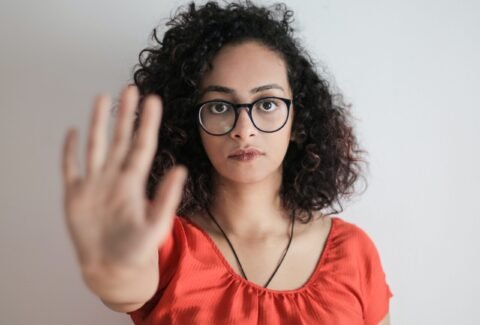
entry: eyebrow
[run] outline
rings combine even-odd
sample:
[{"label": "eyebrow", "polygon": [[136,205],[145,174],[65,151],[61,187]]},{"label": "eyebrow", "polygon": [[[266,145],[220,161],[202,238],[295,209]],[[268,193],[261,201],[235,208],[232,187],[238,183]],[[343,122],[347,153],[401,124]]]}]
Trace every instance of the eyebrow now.
[{"label": "eyebrow", "polygon": [[[205,93],[210,92],[217,92],[229,94],[233,94],[236,92],[234,89],[222,86],[216,85],[210,85],[203,90],[201,91],[200,96],[201,98]],[[283,88],[280,85],[276,84],[269,84],[265,85],[253,88],[250,91],[251,94],[257,93],[265,90],[272,89],[277,89],[281,90],[285,92]]]}]

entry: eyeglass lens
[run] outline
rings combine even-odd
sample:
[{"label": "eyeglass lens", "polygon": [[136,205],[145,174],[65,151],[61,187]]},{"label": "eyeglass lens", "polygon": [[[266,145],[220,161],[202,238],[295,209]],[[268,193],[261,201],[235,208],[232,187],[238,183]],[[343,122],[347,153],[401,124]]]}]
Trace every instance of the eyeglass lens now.
[{"label": "eyeglass lens", "polygon": [[[257,101],[252,108],[252,115],[253,122],[258,129],[268,132],[274,131],[282,126],[285,122],[288,116],[288,108],[286,103],[282,100],[275,98],[267,98],[263,100]],[[200,120],[204,128],[209,132],[215,134],[223,134],[228,132],[232,129],[235,122],[235,108],[229,103],[217,101],[219,102],[210,102],[203,105],[200,110]]]}]

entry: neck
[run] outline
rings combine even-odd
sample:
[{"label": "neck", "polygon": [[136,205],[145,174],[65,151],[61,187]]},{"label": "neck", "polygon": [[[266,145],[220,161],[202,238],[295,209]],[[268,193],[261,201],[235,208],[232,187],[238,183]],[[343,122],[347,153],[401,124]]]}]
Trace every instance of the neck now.
[{"label": "neck", "polygon": [[285,237],[285,234],[290,232],[290,215],[282,208],[279,194],[282,178],[281,171],[259,182],[246,184],[232,182],[217,176],[215,179],[215,191],[214,195],[215,199],[210,208],[212,215],[219,224],[225,233],[230,237],[238,237],[244,239],[258,240],[273,237]]}]

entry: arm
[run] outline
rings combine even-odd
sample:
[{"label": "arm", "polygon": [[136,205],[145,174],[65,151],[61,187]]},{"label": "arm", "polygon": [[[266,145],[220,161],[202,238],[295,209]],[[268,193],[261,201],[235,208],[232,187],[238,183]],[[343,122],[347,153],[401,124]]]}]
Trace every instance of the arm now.
[{"label": "arm", "polygon": [[381,321],[380,322],[378,325],[390,325],[390,315],[388,312],[387,314],[383,320]]},{"label": "arm", "polygon": [[158,147],[157,137],[161,119],[162,110],[161,99],[155,95],[149,95],[145,100],[136,137],[132,139],[132,120],[140,102],[138,89],[134,87],[126,87],[121,96],[118,118],[115,127],[112,144],[107,148],[109,96],[103,95],[98,97],[92,112],[86,160],[87,174],[81,175],[76,154],[78,141],[75,129],[70,128],[64,143],[62,159],[62,166],[64,186],[64,210],[67,228],[72,239],[80,266],[82,277],[88,288],[109,307],[117,311],[131,310],[145,303],[154,296],[159,284],[160,275],[158,249],[171,233],[172,225],[177,208],[180,204],[188,170],[183,166],[174,166],[162,177],[162,181],[157,185],[156,194],[151,204],[142,204],[145,199],[144,190],[146,178]]}]

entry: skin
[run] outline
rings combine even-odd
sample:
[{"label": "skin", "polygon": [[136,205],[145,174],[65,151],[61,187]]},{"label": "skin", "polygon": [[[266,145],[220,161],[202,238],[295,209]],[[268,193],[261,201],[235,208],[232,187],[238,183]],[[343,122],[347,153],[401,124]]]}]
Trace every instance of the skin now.
[{"label": "skin", "polygon": [[159,184],[152,204],[147,203],[144,194],[145,185],[157,145],[157,135],[161,119],[161,100],[156,96],[149,96],[146,100],[138,133],[133,142],[131,136],[134,114],[138,101],[138,90],[134,87],[129,87],[122,91],[112,144],[108,147],[107,136],[108,114],[111,103],[110,97],[104,94],[99,96],[95,102],[91,117],[86,152],[86,174],[81,173],[77,157],[78,136],[75,128],[69,129],[65,139],[62,158],[62,173],[64,185],[64,209],[67,228],[74,245],[82,276],[87,287],[103,301],[107,306],[116,311],[124,312],[136,310],[146,302],[155,292],[159,281],[158,258],[158,247],[164,242],[171,230],[175,213],[180,202],[187,171],[185,167],[177,166],[168,171],[164,178]]},{"label": "skin", "polygon": [[378,325],[388,325],[392,324],[390,322],[390,315],[388,312],[387,315],[385,317]]},{"label": "skin", "polygon": [[[282,179],[281,166],[290,141],[294,111],[293,106],[287,124],[275,133],[265,133],[256,129],[248,116],[246,109],[241,109],[239,118],[235,127],[229,134],[221,136],[213,136],[199,129],[201,139],[207,154],[215,169],[215,200],[211,208],[212,213],[228,235],[245,239],[258,239],[280,234],[284,235],[289,223],[288,214],[281,208],[278,193]],[[214,85],[230,88],[232,92],[206,91],[199,102],[216,99],[228,100],[234,103],[249,103],[259,98],[270,96],[276,96],[292,99],[292,94],[288,82],[285,64],[278,54],[255,42],[249,42],[238,45],[223,47],[212,61],[213,68],[202,80],[202,90]],[[252,146],[266,154],[248,163],[233,160],[227,157],[235,150],[248,146]],[[277,86],[255,92],[251,89],[272,84]]]},{"label": "skin", "polygon": [[[131,123],[138,98],[138,90],[130,88],[123,91],[113,144],[107,149],[106,132],[109,98],[103,94],[95,103],[89,134],[85,177],[81,177],[76,155],[77,137],[75,130],[69,130],[65,140],[62,165],[65,190],[65,213],[68,228],[76,249],[86,285],[111,309],[121,312],[133,311],[142,306],[154,293],[159,279],[156,249],[171,229],[174,212],[178,206],[187,171],[181,167],[172,168],[158,187],[152,206],[146,205],[144,196],[135,188],[144,188],[149,166],[156,148],[155,135],[160,127],[161,113],[161,101],[154,96],[146,101],[146,113],[142,115],[139,136],[130,144]],[[247,252],[244,256],[254,256],[255,260],[246,260],[246,266],[261,261],[260,266],[247,271],[256,283],[263,282],[268,274],[260,274],[258,270],[270,269],[279,254],[269,254],[285,243],[288,220],[280,206],[278,192],[281,182],[281,166],[291,136],[292,114],[283,129],[273,134],[264,133],[255,129],[243,109],[236,127],[230,134],[220,137],[213,137],[199,130],[203,144],[215,168],[216,199],[211,209],[230,237],[235,237],[239,247]],[[220,85],[232,89],[230,93],[207,92],[201,100],[222,99],[244,103],[266,96],[291,97],[284,63],[278,55],[257,43],[251,42],[223,48],[214,60],[214,69],[203,79],[203,86]],[[286,286],[297,287],[301,284],[293,282],[306,278],[311,272],[306,266],[304,275],[288,271],[288,265],[299,265],[287,259],[299,258],[305,266],[307,261],[314,262],[319,258],[308,249],[321,246],[327,232],[323,222],[309,224],[308,228],[296,227],[294,236],[296,240],[280,271],[272,282],[272,287]],[[250,163],[240,163],[227,158],[232,151],[244,146],[254,146],[266,154]],[[252,93],[250,89],[273,83],[278,87]],[[388,314],[380,324],[389,325]],[[309,252],[304,257],[297,252]]]},{"label": "skin", "polygon": [[[251,281],[261,283],[270,275],[272,267],[265,267],[273,255],[272,266],[277,264],[277,258],[287,239],[286,229],[290,226],[288,215],[281,207],[278,193],[282,180],[282,163],[292,135],[292,125],[295,109],[291,107],[290,115],[286,124],[282,129],[274,133],[265,133],[257,130],[249,118],[246,109],[241,109],[239,118],[235,127],[230,133],[222,136],[212,136],[199,128],[202,143],[209,158],[214,167],[215,199],[210,209],[215,218],[230,239],[235,242],[236,251],[244,252],[242,266],[253,265],[247,273]],[[292,99],[292,92],[289,86],[286,65],[280,56],[260,43],[253,41],[248,41],[244,43],[223,47],[212,61],[213,69],[206,74],[202,80],[201,87],[203,94],[199,102],[216,99],[226,100],[235,103],[249,103],[266,96],[276,96]],[[305,247],[299,247],[297,251],[308,251],[307,246],[313,242],[320,234],[326,235],[329,222],[314,222],[321,219],[317,219],[309,225],[296,224],[295,238],[299,238],[297,246],[303,241]],[[223,238],[207,216],[193,218],[209,232],[234,269],[239,270]],[[227,157],[235,150],[251,145],[265,154],[248,163],[233,160]],[[290,285],[295,279],[279,271],[276,279],[283,285]],[[390,319],[388,313],[378,325],[390,325]],[[211,90],[212,85],[230,89],[227,91],[217,89]],[[258,91],[253,90],[266,85],[275,85]],[[272,253],[272,247],[277,247],[278,252]],[[255,265],[260,259],[262,265]],[[318,257],[314,256],[312,262],[316,261]],[[271,288],[277,284],[273,280]],[[299,287],[298,282],[291,287]],[[285,260],[286,270],[289,261]],[[264,258],[259,258],[264,253]]]}]

